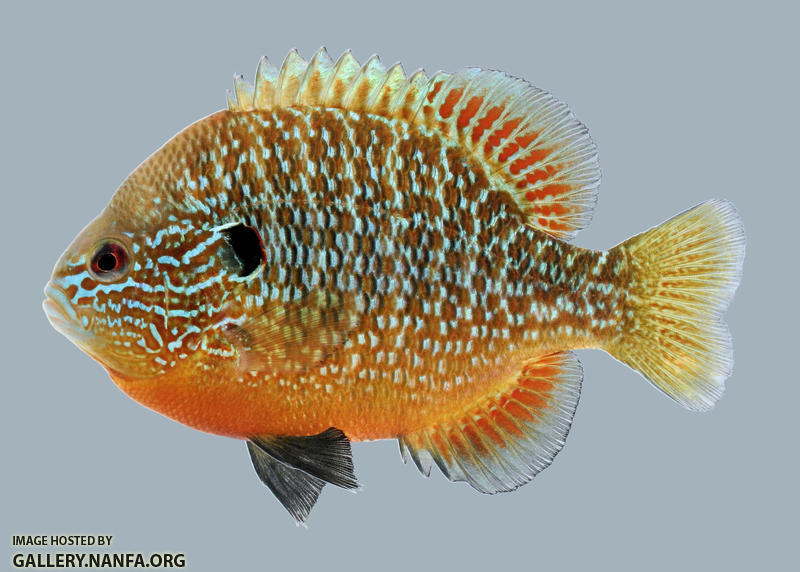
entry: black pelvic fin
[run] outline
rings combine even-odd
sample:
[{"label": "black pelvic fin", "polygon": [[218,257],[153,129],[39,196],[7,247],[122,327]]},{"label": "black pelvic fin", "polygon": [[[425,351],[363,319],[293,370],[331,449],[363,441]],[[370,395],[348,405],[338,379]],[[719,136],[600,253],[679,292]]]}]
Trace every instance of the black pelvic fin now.
[{"label": "black pelvic fin", "polygon": [[298,523],[304,523],[317,500],[325,482],[298,469],[294,469],[276,460],[263,451],[251,441],[247,441],[247,445],[253,465],[261,481],[270,488],[276,497]]},{"label": "black pelvic fin", "polygon": [[247,443],[253,464],[260,479],[271,489],[278,499],[298,522],[304,522],[325,484],[330,483],[346,489],[359,488],[354,472],[350,442],[341,430],[332,427],[321,433],[311,436],[252,436]]}]

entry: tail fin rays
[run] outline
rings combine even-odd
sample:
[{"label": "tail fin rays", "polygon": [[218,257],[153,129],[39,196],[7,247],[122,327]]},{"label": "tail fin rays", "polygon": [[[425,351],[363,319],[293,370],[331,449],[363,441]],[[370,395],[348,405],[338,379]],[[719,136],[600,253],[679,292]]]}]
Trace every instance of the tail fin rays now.
[{"label": "tail fin rays", "polygon": [[702,411],[712,408],[724,391],[724,382],[732,372],[733,356],[731,336],[722,317],[740,281],[746,243],[743,226],[734,206],[726,200],[711,200],[681,214],[659,226],[625,241],[616,248],[626,250],[635,269],[636,281],[632,289],[631,303],[634,316],[628,331],[607,348],[612,355],[641,373],[659,389],[688,409]]}]

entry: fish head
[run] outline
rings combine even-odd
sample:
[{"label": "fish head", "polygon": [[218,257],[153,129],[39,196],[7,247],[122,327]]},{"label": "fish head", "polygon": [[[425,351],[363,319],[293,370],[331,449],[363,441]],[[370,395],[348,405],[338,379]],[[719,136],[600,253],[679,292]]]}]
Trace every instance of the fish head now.
[{"label": "fish head", "polygon": [[131,235],[108,227],[102,214],[86,227],[72,242],[60,257],[44,290],[45,297],[43,308],[48,319],[54,328],[82,350],[108,368],[133,373],[133,356],[139,351],[133,348],[139,337],[132,335],[133,321],[126,318],[122,307],[128,305],[131,284],[135,278],[138,245]]},{"label": "fish head", "polygon": [[137,379],[150,378],[166,373],[177,364],[193,357],[200,346],[219,345],[222,353],[230,345],[219,332],[228,320],[229,301],[243,286],[236,257],[232,255],[229,234],[210,223],[179,217],[165,209],[161,216],[152,209],[146,209],[148,216],[133,215],[129,204],[121,210],[119,200],[114,199],[107,209],[84,229],[60,257],[45,288],[44,311],[54,328],[107,369],[113,378]]},{"label": "fish head", "polygon": [[[261,289],[259,276],[265,265],[265,254],[259,233],[252,228],[257,224],[231,205],[205,203],[199,188],[191,186],[214,168],[205,152],[213,142],[215,122],[225,115],[216,114],[185,129],[143,162],[120,186],[105,209],[76,237],[57,262],[45,291],[44,310],[53,327],[106,368],[113,378],[148,378],[164,373],[188,359],[202,359],[202,351],[210,352],[218,362],[231,352],[230,340],[223,334],[226,324],[244,319],[243,300],[254,299]],[[219,182],[209,177],[204,195],[212,197],[224,194]]]}]

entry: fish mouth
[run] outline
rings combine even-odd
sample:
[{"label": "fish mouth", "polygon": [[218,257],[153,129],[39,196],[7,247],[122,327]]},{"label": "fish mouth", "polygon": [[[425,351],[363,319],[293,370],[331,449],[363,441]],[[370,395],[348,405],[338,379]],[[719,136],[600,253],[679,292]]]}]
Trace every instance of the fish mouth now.
[{"label": "fish mouth", "polygon": [[44,289],[45,299],[42,305],[44,311],[51,325],[60,333],[72,340],[76,342],[87,337],[89,332],[70,303],[66,293],[60,288],[49,282]]},{"label": "fish mouth", "polygon": [[55,329],[77,347],[110,371],[112,368],[123,375],[129,370],[123,357],[118,356],[102,342],[92,330],[93,318],[84,316],[73,307],[66,292],[51,282],[46,285],[44,290],[45,296],[42,306],[47,319]]}]

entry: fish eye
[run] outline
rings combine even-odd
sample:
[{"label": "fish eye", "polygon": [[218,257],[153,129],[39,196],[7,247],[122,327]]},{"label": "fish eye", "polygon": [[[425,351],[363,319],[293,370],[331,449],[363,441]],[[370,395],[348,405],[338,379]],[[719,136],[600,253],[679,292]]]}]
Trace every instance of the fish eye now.
[{"label": "fish eye", "polygon": [[96,248],[89,265],[89,271],[94,278],[101,282],[108,283],[116,281],[126,275],[129,268],[129,258],[127,249],[120,242],[110,239],[106,239]]}]

